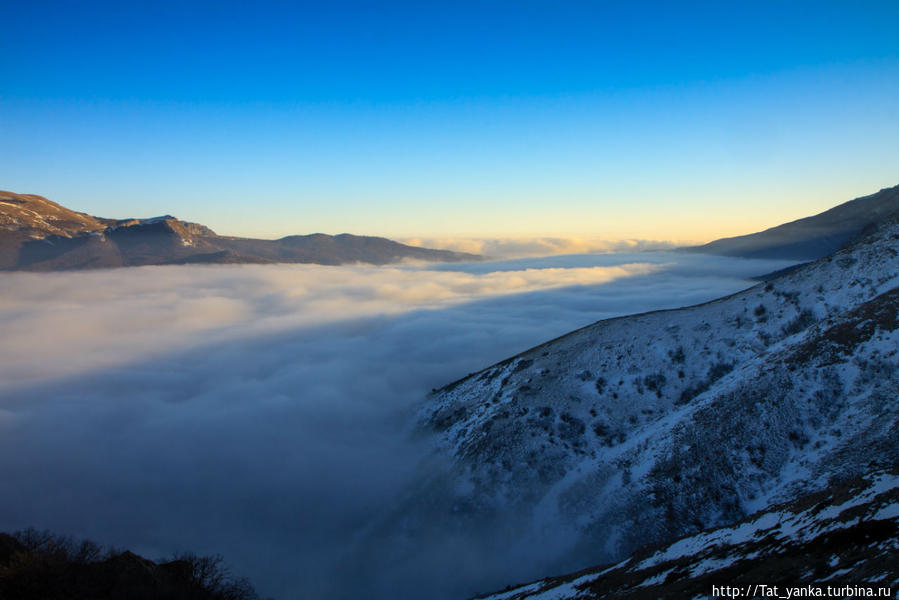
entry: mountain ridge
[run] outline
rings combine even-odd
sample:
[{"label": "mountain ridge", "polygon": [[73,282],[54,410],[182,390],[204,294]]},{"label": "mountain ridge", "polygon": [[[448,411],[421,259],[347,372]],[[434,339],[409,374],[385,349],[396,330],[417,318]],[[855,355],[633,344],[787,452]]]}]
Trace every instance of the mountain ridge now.
[{"label": "mountain ridge", "polygon": [[882,189],[876,193],[856,198],[812,216],[802,218],[751,234],[719,239],[702,245],[680,248],[683,251],[750,258],[786,258],[804,261],[815,260],[836,251],[870,225],[899,213],[899,185]]},{"label": "mountain ridge", "polygon": [[25,270],[44,271],[172,264],[243,264],[302,263],[337,265],[350,263],[387,264],[406,259],[448,262],[481,260],[479,255],[409,246],[382,237],[360,236],[345,233],[334,236],[319,233],[287,236],[274,240],[222,236],[202,224],[183,221],[170,215],[141,219],[107,219],[74,211],[41,196],[0,191],[0,270]]}]

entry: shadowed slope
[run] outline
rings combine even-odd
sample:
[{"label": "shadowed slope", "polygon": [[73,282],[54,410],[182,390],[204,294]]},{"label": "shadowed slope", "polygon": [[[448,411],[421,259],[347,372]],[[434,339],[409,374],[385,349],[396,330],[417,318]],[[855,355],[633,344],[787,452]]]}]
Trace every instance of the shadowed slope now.
[{"label": "shadowed slope", "polygon": [[866,227],[871,224],[899,213],[899,185],[881,190],[874,194],[851,200],[819,214],[801,219],[752,234],[716,240],[704,245],[685,248],[686,251],[751,258],[786,258],[798,260],[815,260],[837,250]]}]

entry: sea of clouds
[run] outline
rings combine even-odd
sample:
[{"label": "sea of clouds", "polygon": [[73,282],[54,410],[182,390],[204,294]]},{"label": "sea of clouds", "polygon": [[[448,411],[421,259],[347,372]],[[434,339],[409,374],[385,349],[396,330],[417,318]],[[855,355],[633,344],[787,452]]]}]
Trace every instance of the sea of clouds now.
[{"label": "sea of clouds", "polygon": [[539,257],[553,255],[616,253],[665,250],[696,244],[694,240],[660,240],[628,239],[612,240],[605,238],[583,237],[545,237],[505,237],[420,237],[406,238],[398,240],[406,244],[429,248],[438,248],[480,255],[497,259],[510,258]]},{"label": "sea of clouds", "polygon": [[[249,577],[261,593],[279,598],[363,598],[383,585],[340,575],[347,548],[406,484],[428,449],[427,440],[410,435],[410,418],[430,390],[546,340],[602,318],[703,302],[750,286],[749,277],[787,266],[785,262],[732,259],[664,252],[545,257],[469,264],[328,267],[307,265],[150,267],[69,273],[0,273],[0,532],[32,526],[125,547],[154,559],[187,550],[202,554],[222,554],[236,573]],[[453,574],[466,549],[457,547],[446,560],[396,566],[391,582],[407,570],[415,586],[393,597],[462,598],[476,591],[470,581],[491,581],[489,572]],[[421,539],[422,555],[438,541]]]}]

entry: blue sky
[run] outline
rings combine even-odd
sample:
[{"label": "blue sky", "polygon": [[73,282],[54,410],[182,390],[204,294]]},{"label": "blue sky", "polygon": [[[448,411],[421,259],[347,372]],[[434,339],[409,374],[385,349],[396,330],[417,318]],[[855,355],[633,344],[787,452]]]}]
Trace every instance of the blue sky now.
[{"label": "blue sky", "polygon": [[0,136],[0,188],[43,195],[78,210],[114,217],[172,214],[209,225],[222,233],[268,237],[314,231],[367,233],[393,236],[538,235],[696,239],[746,232],[816,212],[848,199],[899,183],[899,34],[899,2],[620,3],[584,2],[323,3],[7,2],[0,5]]}]

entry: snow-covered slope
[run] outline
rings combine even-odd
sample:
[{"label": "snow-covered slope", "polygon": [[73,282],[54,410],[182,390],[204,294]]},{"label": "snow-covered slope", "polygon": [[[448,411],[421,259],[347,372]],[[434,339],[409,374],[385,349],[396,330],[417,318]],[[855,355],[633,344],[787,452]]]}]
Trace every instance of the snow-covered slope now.
[{"label": "snow-covered slope", "polygon": [[[839,597],[856,597],[859,584],[879,595],[884,588],[895,589],[899,581],[899,476],[896,471],[881,471],[854,480],[846,484],[759,512],[735,524],[686,537],[669,544],[644,549],[618,564],[592,568],[565,576],[549,578],[482,597],[486,600],[562,600],[712,597],[713,586],[737,588],[741,597],[769,597],[775,585],[777,597],[785,597],[797,588],[807,589],[843,591]],[[718,597],[726,595],[719,590]]]},{"label": "snow-covered slope", "polygon": [[897,461],[899,367],[897,317],[899,298],[899,225],[893,220],[840,252],[748,290],[703,305],[602,321],[537,347],[438,390],[422,406],[419,429],[437,434],[432,456],[447,459],[441,467],[430,464],[382,526],[410,536],[476,533],[500,522],[510,544],[533,551],[517,571],[534,577],[620,559],[648,543],[658,543],[739,520],[776,502],[783,502]]}]

